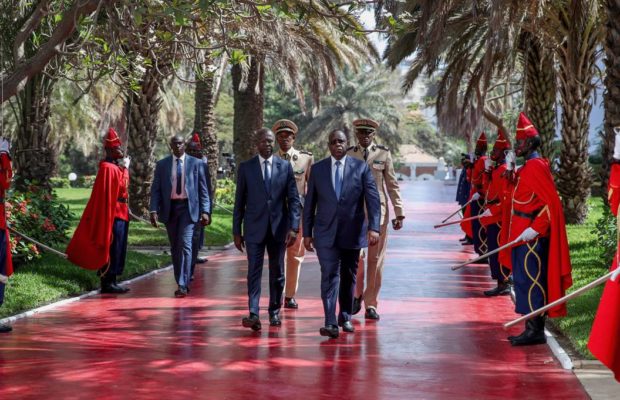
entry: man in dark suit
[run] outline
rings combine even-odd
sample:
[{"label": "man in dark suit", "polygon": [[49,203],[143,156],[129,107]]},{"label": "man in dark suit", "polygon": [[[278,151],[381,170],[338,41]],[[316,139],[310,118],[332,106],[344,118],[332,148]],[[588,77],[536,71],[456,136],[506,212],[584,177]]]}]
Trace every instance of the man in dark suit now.
[{"label": "man in dark suit", "polygon": [[171,138],[169,144],[173,154],[159,161],[156,165],[153,182],[151,188],[150,211],[150,217],[152,225],[158,227],[158,220],[165,224],[171,246],[171,251],[175,277],[178,287],[175,293],[175,297],[185,297],[189,291],[192,256],[192,237],[196,222],[207,226],[210,222],[210,200],[202,161],[185,155],[185,139],[178,135]]},{"label": "man in dark suit", "polygon": [[242,325],[256,331],[261,329],[259,314],[259,302],[261,290],[261,279],[265,247],[269,257],[269,277],[270,297],[268,310],[271,326],[281,326],[281,321],[279,317],[285,280],[284,273],[284,258],[286,247],[294,243],[299,230],[300,210],[301,206],[292,167],[290,163],[272,155],[275,137],[271,130],[262,127],[255,134],[256,146],[259,154],[251,159],[240,164],[237,173],[237,183],[233,216],[233,235],[236,248],[241,252],[246,246],[248,262],[248,273],[247,277],[250,317],[243,317]]},{"label": "man in dark suit", "polygon": [[[329,148],[331,156],[313,164],[305,200],[303,225],[304,247],[311,252],[316,247],[321,269],[321,294],[325,315],[325,326],[320,329],[320,335],[335,338],[339,336],[339,324],[347,332],[355,332],[351,321],[357,266],[361,248],[376,245],[379,239],[381,206],[379,194],[372,173],[365,161],[346,156],[348,142],[344,133],[338,129],[329,134]],[[336,298],[340,308],[338,318],[336,318]],[[369,220],[366,222],[365,205]]]}]

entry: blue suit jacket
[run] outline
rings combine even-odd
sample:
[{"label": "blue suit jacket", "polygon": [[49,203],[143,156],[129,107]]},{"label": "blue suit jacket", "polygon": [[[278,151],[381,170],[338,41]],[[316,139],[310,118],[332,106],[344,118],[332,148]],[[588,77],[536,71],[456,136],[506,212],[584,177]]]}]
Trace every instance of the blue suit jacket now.
[{"label": "blue suit jacket", "polygon": [[[201,213],[210,213],[210,199],[207,187],[206,179],[202,160],[190,156],[186,154],[185,159],[185,188],[187,193],[189,210],[191,220],[195,223],[199,221]],[[151,187],[150,212],[158,212],[158,219],[165,224],[169,219],[171,206],[172,182],[172,168],[173,156],[171,155],[157,162],[155,169],[154,178]]]},{"label": "blue suit jacket", "polygon": [[[346,158],[343,176],[343,185],[340,198],[338,201],[332,182],[331,157],[321,160],[312,166],[304,208],[303,237],[313,237],[315,247],[337,247],[347,249],[359,249],[367,246],[367,230],[380,231],[380,199],[374,178],[368,166],[364,161],[348,156]],[[366,221],[365,204],[368,216],[368,221]]]},{"label": "blue suit jacket", "polygon": [[268,227],[271,227],[272,235],[276,241],[283,242],[289,229],[298,230],[299,225],[301,205],[291,164],[275,156],[272,158],[273,162],[271,173],[271,192],[269,197],[265,189],[259,157],[255,156],[251,159],[240,164],[237,173],[237,181],[233,219],[233,235],[243,235],[245,242],[262,243],[266,236]]}]

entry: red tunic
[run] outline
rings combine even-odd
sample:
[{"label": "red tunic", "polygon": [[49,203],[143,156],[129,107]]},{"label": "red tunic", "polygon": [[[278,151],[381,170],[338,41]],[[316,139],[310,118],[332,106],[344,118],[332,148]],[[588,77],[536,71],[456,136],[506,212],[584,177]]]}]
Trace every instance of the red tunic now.
[{"label": "red tunic", "polygon": [[487,189],[486,196],[486,204],[485,209],[491,210],[492,216],[490,217],[481,218],[481,223],[485,226],[501,222],[502,220],[503,209],[506,203],[505,198],[510,196],[507,192],[509,189],[508,180],[502,176],[507,167],[505,163],[494,168],[491,173],[485,173],[485,180],[484,185]]},{"label": "red tunic", "polygon": [[[467,168],[467,180],[471,185],[469,199],[470,201],[474,193],[478,192],[483,200],[485,195],[484,176],[485,174],[484,167],[486,156],[482,156],[475,161],[472,168]],[[461,222],[460,225],[463,232],[469,237],[473,237],[473,229],[471,221]],[[463,215],[464,219],[472,217],[469,204],[465,209]]]},{"label": "red tunic", "polygon": [[[547,270],[547,301],[550,303],[564,296],[567,289],[572,285],[571,264],[563,211],[547,161],[541,158],[534,158],[527,161],[516,173],[516,182],[513,188],[511,198],[511,212],[504,213],[503,225],[510,228],[502,230],[503,236],[502,243],[507,243],[517,238],[526,228],[530,227],[537,231],[541,237],[549,237],[549,250]],[[511,255],[511,249],[500,252],[500,262],[508,268],[512,268]],[[566,315],[566,304],[554,308],[549,311],[549,317],[557,317]]]},{"label": "red tunic", "polygon": [[[615,379],[620,382],[620,280],[613,281],[609,280],[606,284],[592,328],[588,346],[593,355],[614,372]],[[611,170],[608,192],[609,205],[613,214],[617,217],[620,204],[620,164],[613,164]],[[618,268],[618,262],[620,255],[620,248],[618,248],[612,265],[611,270]]]},{"label": "red tunic", "polygon": [[[90,198],[77,228],[66,250],[69,260],[80,267],[91,270],[97,270],[108,264],[110,256],[109,251],[112,240],[112,226],[115,218],[119,218],[128,222],[127,189],[129,178],[127,169],[110,162],[103,161],[99,164],[99,169]],[[118,199],[125,199],[123,202]]]},{"label": "red tunic", "polygon": [[10,238],[7,226],[5,203],[5,198],[6,192],[9,188],[12,180],[13,175],[10,156],[6,153],[0,153],[0,196],[3,200],[0,204],[0,229],[4,230],[6,237],[6,276],[11,276],[13,272],[12,255],[10,245]]}]

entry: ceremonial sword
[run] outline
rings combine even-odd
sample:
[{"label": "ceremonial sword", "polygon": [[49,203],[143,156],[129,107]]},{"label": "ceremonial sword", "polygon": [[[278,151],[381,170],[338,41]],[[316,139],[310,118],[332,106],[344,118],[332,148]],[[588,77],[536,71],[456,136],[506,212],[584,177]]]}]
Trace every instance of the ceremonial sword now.
[{"label": "ceremonial sword", "polygon": [[451,222],[434,225],[434,229],[457,224],[465,222],[477,220],[483,217],[481,216],[483,215],[480,215],[472,217],[462,219],[457,221],[453,221]]},{"label": "ceremonial sword", "polygon": [[17,235],[35,244],[41,248],[59,256],[66,259],[68,258],[67,254],[63,253],[48,246],[43,244],[40,242],[24,234],[17,231],[11,227],[7,228],[16,235]]},{"label": "ceremonial sword", "polygon": [[461,208],[456,211],[440,222],[444,223],[452,217],[463,210],[469,205],[471,204],[473,200],[469,200],[468,202],[464,204]]},{"label": "ceremonial sword", "polygon": [[511,247],[521,242],[522,241],[517,238],[511,242],[481,256],[475,259],[470,260],[458,265],[451,267],[453,271],[457,270],[469,264],[475,263],[482,260],[487,258],[490,256],[500,252],[501,251]]}]

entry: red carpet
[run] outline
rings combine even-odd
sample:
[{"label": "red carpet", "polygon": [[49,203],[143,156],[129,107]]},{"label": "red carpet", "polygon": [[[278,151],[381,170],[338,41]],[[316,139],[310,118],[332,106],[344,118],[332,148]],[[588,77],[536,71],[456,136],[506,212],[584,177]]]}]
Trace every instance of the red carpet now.
[{"label": "red carpet", "polygon": [[[308,257],[302,268],[298,311],[285,310],[282,328],[269,328],[266,310],[262,313],[263,331],[256,334],[240,326],[241,319],[247,312],[244,256],[234,250],[212,257],[198,272],[190,296],[180,300],[172,298],[175,287],[171,271],[135,283],[129,296],[97,296],[16,322],[12,333],[0,336],[0,399],[295,399],[579,399],[588,398],[574,374],[562,369],[546,346],[513,349],[505,339],[508,334],[500,325],[515,316],[509,297],[486,299],[481,293],[492,286],[487,269],[481,266],[451,272],[450,265],[473,256],[458,243],[460,233],[455,226],[437,232],[431,227],[455,209],[453,189],[435,181],[405,184],[403,192],[407,206],[406,228],[398,233],[390,232],[389,248],[379,308],[382,320],[376,323],[357,316],[354,322],[357,331],[332,341],[317,335],[323,321],[319,284],[319,269],[315,256]],[[263,278],[263,296],[268,293],[266,269]]]}]

